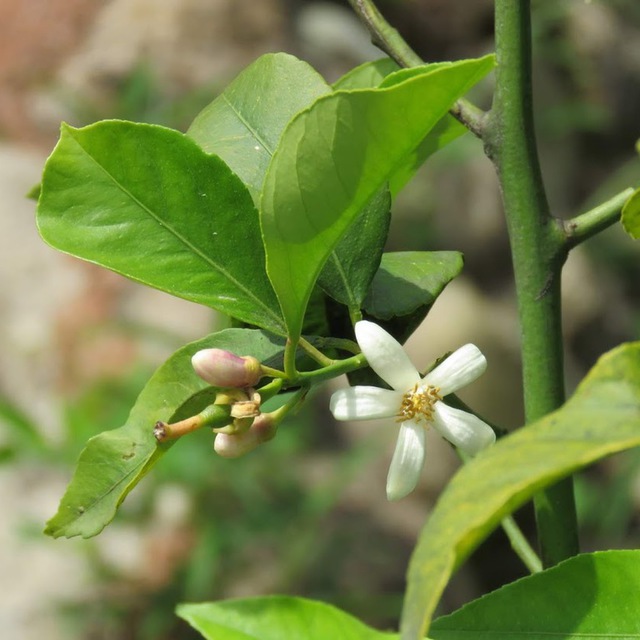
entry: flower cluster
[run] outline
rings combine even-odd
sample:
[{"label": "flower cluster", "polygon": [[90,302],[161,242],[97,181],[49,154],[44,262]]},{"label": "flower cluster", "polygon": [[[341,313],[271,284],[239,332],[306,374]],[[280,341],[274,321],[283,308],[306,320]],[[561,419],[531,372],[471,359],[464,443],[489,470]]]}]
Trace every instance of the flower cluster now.
[{"label": "flower cluster", "polygon": [[382,328],[372,322],[362,321],[355,325],[356,339],[371,368],[393,389],[391,390],[370,386],[359,386],[334,392],[329,407],[337,420],[358,420],[395,417],[400,426],[396,447],[389,469],[386,488],[388,500],[396,500],[406,496],[415,488],[424,463],[425,453],[426,429],[431,425],[446,439],[467,454],[473,455],[496,440],[492,428],[474,415],[449,406],[443,402],[443,398],[472,382],[483,373],[486,367],[486,359],[475,345],[467,344],[456,351],[422,378],[400,344]]},{"label": "flower cluster", "polygon": [[[359,386],[334,392],[329,407],[337,420],[357,420],[394,417],[400,425],[398,438],[387,478],[387,498],[397,500],[409,494],[417,484],[425,459],[426,430],[432,425],[445,439],[471,456],[496,441],[492,428],[474,415],[447,405],[442,399],[476,379],[486,369],[486,360],[478,348],[470,343],[461,347],[424,376],[420,374],[398,342],[380,326],[368,321],[361,321],[355,324],[356,339],[369,365],[392,389],[369,386]],[[153,432],[159,442],[176,438],[203,426],[210,426],[216,434],[214,448],[219,455],[226,457],[241,456],[274,437],[278,425],[293,408],[303,401],[308,388],[302,387],[292,401],[269,413],[261,412],[262,392],[253,389],[263,377],[279,373],[263,365],[253,356],[239,356],[223,349],[203,349],[193,355],[192,364],[196,373],[207,382],[218,389],[215,402],[200,413],[175,424],[157,423]]]},{"label": "flower cluster", "polygon": [[251,356],[239,356],[226,350],[211,348],[197,351],[192,358],[192,365],[198,376],[213,386],[229,390],[218,394],[217,401],[231,404],[230,417],[234,419],[223,427],[214,429],[215,434],[214,449],[221,457],[234,458],[244,455],[275,436],[278,421],[274,415],[261,413],[260,409],[261,397],[252,388],[263,377],[263,370],[259,361]]}]

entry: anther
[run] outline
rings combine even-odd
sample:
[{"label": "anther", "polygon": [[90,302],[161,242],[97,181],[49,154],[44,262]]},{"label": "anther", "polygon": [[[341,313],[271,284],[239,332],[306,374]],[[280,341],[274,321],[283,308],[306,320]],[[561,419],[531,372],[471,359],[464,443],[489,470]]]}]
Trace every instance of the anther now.
[{"label": "anther", "polygon": [[439,393],[439,389],[431,386],[421,387],[417,383],[413,389],[405,394],[402,399],[397,421],[402,422],[412,419],[423,420],[430,423],[433,419],[433,408],[436,402],[442,399]]}]

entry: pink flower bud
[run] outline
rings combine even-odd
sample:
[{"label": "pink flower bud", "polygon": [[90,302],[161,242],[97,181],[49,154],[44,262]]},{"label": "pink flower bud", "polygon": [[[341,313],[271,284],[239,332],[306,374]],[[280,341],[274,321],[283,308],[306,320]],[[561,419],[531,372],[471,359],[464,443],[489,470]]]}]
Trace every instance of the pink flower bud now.
[{"label": "pink flower bud", "polygon": [[214,448],[217,454],[226,458],[236,458],[242,456],[256,448],[259,445],[273,438],[276,432],[276,422],[270,414],[260,414],[253,422],[250,428],[244,432],[235,434],[217,433],[214,443]]},{"label": "pink flower bud", "polygon": [[251,356],[240,357],[228,351],[214,348],[199,350],[192,358],[192,365],[197,375],[214,387],[241,388],[254,386],[262,378],[262,369],[259,361]]}]

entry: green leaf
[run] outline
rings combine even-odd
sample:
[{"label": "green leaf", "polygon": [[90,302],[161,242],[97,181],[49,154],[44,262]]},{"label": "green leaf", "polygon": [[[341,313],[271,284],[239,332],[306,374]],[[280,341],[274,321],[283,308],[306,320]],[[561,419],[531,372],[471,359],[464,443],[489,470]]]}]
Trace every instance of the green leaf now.
[{"label": "green leaf", "polygon": [[379,266],[383,250],[387,237],[391,216],[390,212],[391,200],[388,190],[385,188],[377,194],[360,212],[351,226],[342,237],[327,261],[318,279],[318,283],[326,293],[339,302],[351,308],[359,309]]},{"label": "green leaf", "polygon": [[[392,87],[410,79],[422,76],[426,73],[431,73],[438,70],[449,67],[458,63],[446,62],[431,63],[407,68],[401,68],[386,75],[382,81],[378,86],[382,88]],[[488,56],[482,60],[494,57]],[[493,60],[492,64],[496,63]]]},{"label": "green leaf", "polygon": [[385,253],[382,257],[381,265],[372,282],[371,287],[363,303],[364,310],[370,315],[381,320],[389,320],[394,317],[407,316],[426,304],[429,308],[447,284],[460,273],[463,267],[463,256],[460,252],[444,251],[442,252],[401,252]]},{"label": "green leaf", "polygon": [[[333,90],[341,90],[391,86],[419,74],[423,74],[427,68],[430,72],[451,64],[446,62],[432,63],[423,67],[400,70],[396,62],[389,58],[382,58],[356,67],[333,84]],[[409,181],[426,160],[434,153],[467,132],[466,128],[454,118],[448,114],[436,124],[432,130],[389,180],[389,188],[394,197]]]},{"label": "green leaf", "polygon": [[309,65],[288,54],[276,53],[264,55],[248,67],[209,105],[197,116],[187,132],[205,151],[219,155],[241,179],[257,201],[268,165],[282,133],[289,121],[299,112],[321,96],[330,92],[330,88],[321,76]]},{"label": "green leaf", "polygon": [[162,127],[118,121],[105,121],[80,129],[63,126],[61,138],[45,167],[38,211],[38,225],[43,238],[57,249],[102,265],[135,280],[192,301],[209,306],[244,321],[281,334],[285,332],[277,301],[267,278],[258,215],[248,192],[241,182],[219,158],[207,154],[182,133]]},{"label": "green leaf", "polygon": [[387,57],[367,62],[358,66],[351,70],[336,81],[332,86],[334,91],[370,88],[379,86],[384,79],[390,74],[401,69],[395,61]]},{"label": "green leaf", "polygon": [[267,256],[267,271],[278,297],[291,338],[299,337],[305,307],[314,284],[326,260],[338,241],[362,208],[406,160],[456,100],[493,68],[493,57],[481,59],[458,62],[418,75],[387,89],[366,89],[337,92],[319,99],[308,109],[298,114],[286,128],[267,172],[261,204],[261,221]]},{"label": "green leaf", "polygon": [[640,552],[624,550],[580,555],[543,572],[519,580],[468,604],[452,614],[435,620],[430,634],[434,640],[495,640],[507,638],[511,640],[539,638],[574,640],[613,638],[624,639],[640,638],[640,618],[638,606],[638,594],[640,590]]},{"label": "green leaf", "polygon": [[392,634],[374,630],[348,614],[328,604],[301,598],[278,596],[262,597],[223,601],[212,603],[184,604],[177,606],[177,614],[203,635],[208,640],[282,640],[286,639],[323,640],[379,640],[397,638],[397,634]]},{"label": "green leaf", "polygon": [[467,129],[451,115],[447,114],[438,122],[420,144],[406,159],[389,180],[389,186],[392,196],[397,195],[411,179],[429,157],[458,138],[467,133]]},{"label": "green leaf", "polygon": [[562,408],[538,421],[505,437],[460,469],[441,496],[421,534],[410,564],[402,627],[402,640],[418,640],[425,631],[444,588],[452,573],[505,516],[517,509],[542,488],[607,455],[640,445],[640,342],[623,345],[603,356],[579,386],[574,395]]},{"label": "green leaf", "polygon": [[636,239],[640,238],[640,190],[638,188],[626,202],[622,210],[622,224],[625,230],[632,238]]},{"label": "green leaf", "polygon": [[96,535],[112,520],[120,503],[165,452],[172,446],[171,442],[159,445],[152,434],[156,421],[172,422],[197,413],[213,401],[216,392],[195,374],[191,365],[191,356],[200,349],[214,347],[227,349],[241,355],[252,355],[269,366],[274,366],[283,349],[283,341],[275,339],[260,331],[243,329],[228,329],[187,345],[176,352],[156,371],[139,396],[125,425],[115,430],[104,432],[90,439],[80,456],[76,471],[55,516],[47,523],[45,533],[54,537],[71,537],[79,535],[86,538]]}]

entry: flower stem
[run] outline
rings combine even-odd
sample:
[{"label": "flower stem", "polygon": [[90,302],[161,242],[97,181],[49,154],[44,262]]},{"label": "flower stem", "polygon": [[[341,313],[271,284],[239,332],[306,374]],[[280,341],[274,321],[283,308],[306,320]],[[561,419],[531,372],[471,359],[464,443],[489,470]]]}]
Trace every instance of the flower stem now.
[{"label": "flower stem", "polygon": [[283,387],[285,381],[281,378],[276,378],[258,389],[257,390],[260,395],[262,403],[278,394]]},{"label": "flower stem", "polygon": [[[532,574],[542,571],[542,563],[539,557],[533,549],[513,517],[508,516],[501,520],[501,526],[508,538],[510,542],[512,549]],[[477,415],[453,394],[446,396],[451,405]],[[456,453],[463,463],[466,463],[472,458],[460,449],[456,448]],[[502,431],[491,425],[494,430],[498,432]],[[507,435],[504,431],[501,435]]]},{"label": "flower stem", "polygon": [[196,415],[175,423],[171,424],[159,421],[155,424],[153,432],[154,436],[158,442],[164,442],[175,439],[199,429],[205,426],[209,426],[213,428],[222,426],[228,423],[230,416],[230,407],[227,405],[208,405],[203,411]]},{"label": "flower stem", "polygon": [[569,248],[575,246],[619,221],[622,208],[627,200],[633,195],[634,189],[628,188],[594,208],[569,220],[563,221],[562,224],[566,238],[565,242]]},{"label": "flower stem", "polygon": [[279,423],[288,415],[293,412],[295,414],[299,409],[303,403],[309,391],[309,387],[305,386],[297,391],[294,395],[288,402],[272,412],[271,414],[277,423]]},{"label": "flower stem", "polygon": [[270,377],[279,379],[283,379],[287,377],[286,373],[277,369],[261,364],[261,369],[264,375]]},{"label": "flower stem", "polygon": [[[351,7],[370,32],[372,43],[394,60],[402,67],[410,67],[422,65],[424,61],[413,50],[397,31],[386,21],[372,0],[348,0]],[[485,113],[466,99],[461,98],[455,102],[449,112],[475,135],[481,138]]]},{"label": "flower stem", "polygon": [[510,542],[512,549],[532,574],[537,573],[543,570],[542,563],[539,557],[533,549],[512,516],[508,516],[501,521],[501,525]]},{"label": "flower stem", "polygon": [[363,354],[359,354],[342,360],[336,360],[329,366],[314,371],[298,373],[298,382],[315,384],[361,368],[367,364],[366,358]]},{"label": "flower stem", "polygon": [[[485,148],[496,167],[501,187],[510,240],[521,327],[525,416],[527,424],[562,406],[564,400],[563,347],[561,326],[560,273],[567,252],[562,231],[550,215],[538,159],[532,109],[530,0],[495,0],[495,26],[497,65],[494,101],[485,130]],[[568,478],[544,490],[534,500],[539,540],[544,566],[550,566],[578,553],[577,523],[572,479]]]}]

